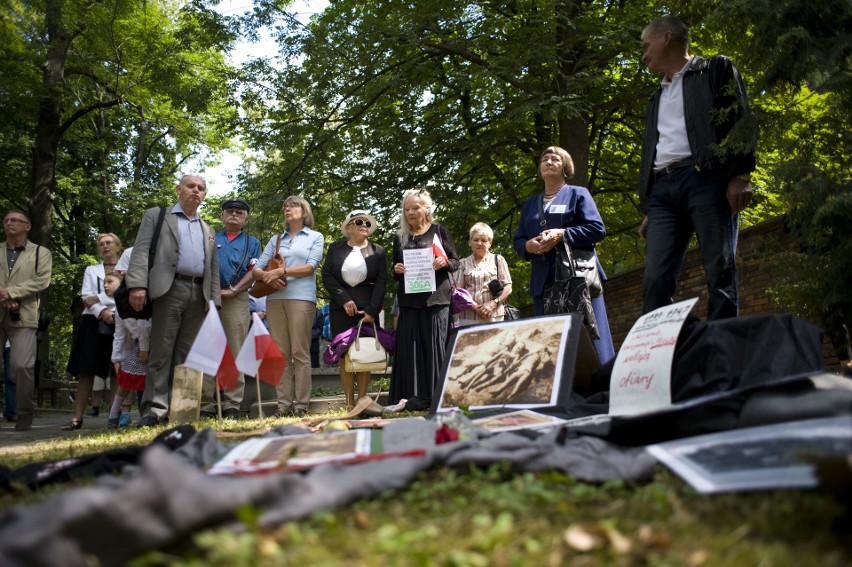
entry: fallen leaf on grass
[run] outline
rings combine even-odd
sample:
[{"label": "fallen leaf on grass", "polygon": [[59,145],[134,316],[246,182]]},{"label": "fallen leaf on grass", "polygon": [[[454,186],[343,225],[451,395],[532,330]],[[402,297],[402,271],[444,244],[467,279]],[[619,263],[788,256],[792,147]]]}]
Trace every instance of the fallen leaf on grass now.
[{"label": "fallen leaf on grass", "polygon": [[566,544],[576,551],[585,552],[600,548],[603,544],[603,540],[598,533],[593,530],[578,524],[572,524],[566,530],[563,537]]},{"label": "fallen leaf on grass", "polygon": [[601,523],[601,527],[613,551],[620,555],[629,554],[632,548],[632,544],[630,540],[613,527],[605,523]]},{"label": "fallen leaf on grass", "polygon": [[642,524],[639,528],[637,534],[638,540],[647,547],[653,547],[660,548],[669,546],[671,542],[669,536],[664,532],[654,531],[650,525],[646,524]]},{"label": "fallen leaf on grass", "polygon": [[687,565],[690,567],[700,567],[705,564],[708,558],[708,553],[704,550],[696,550],[689,555],[687,559]]}]

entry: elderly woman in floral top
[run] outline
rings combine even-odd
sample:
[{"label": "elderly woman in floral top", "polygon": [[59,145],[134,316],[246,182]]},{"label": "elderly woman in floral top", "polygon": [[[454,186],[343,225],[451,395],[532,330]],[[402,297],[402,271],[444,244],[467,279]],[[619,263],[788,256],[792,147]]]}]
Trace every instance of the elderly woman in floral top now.
[{"label": "elderly woman in floral top", "polygon": [[473,225],[469,231],[472,254],[460,261],[458,286],[468,289],[477,305],[459,314],[460,324],[502,321],[505,313],[504,301],[512,294],[512,282],[507,263],[503,257],[489,252],[493,242],[493,231],[489,225],[480,222]]}]

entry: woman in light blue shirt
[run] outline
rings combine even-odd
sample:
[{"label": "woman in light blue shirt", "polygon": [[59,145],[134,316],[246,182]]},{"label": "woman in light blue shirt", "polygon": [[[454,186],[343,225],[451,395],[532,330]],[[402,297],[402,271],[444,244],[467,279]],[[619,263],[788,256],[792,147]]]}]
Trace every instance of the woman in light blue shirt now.
[{"label": "woman in light blue shirt", "polygon": [[288,196],[283,203],[285,223],[278,251],[285,261],[285,267],[267,271],[266,267],[274,254],[278,234],[271,237],[253,271],[254,280],[262,280],[276,290],[266,296],[267,302],[266,318],[271,336],[286,359],[287,363],[282,379],[276,387],[278,407],[275,417],[294,415],[298,417],[305,415],[309,406],[311,390],[311,366],[310,353],[311,329],[314,319],[317,298],[316,269],[322,259],[324,240],[323,234],[313,230],[314,220],[310,204],[302,197]]}]

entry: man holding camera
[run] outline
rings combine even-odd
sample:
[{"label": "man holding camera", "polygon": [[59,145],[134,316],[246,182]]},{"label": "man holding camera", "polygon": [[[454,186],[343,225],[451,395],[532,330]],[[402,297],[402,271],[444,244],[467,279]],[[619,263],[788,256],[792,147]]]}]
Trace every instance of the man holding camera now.
[{"label": "man holding camera", "polygon": [[10,367],[17,381],[17,419],[14,426],[17,431],[31,430],[33,417],[34,369],[36,350],[36,335],[39,313],[39,293],[49,286],[52,268],[52,256],[49,250],[28,241],[28,234],[31,228],[30,219],[25,213],[17,210],[10,210],[3,219],[3,227],[7,240],[0,248],[0,344],[4,344],[8,338],[10,345]]}]

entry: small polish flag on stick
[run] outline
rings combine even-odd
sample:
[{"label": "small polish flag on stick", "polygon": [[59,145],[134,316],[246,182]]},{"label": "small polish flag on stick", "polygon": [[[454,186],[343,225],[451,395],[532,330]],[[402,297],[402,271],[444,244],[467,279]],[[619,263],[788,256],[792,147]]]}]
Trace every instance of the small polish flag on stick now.
[{"label": "small polish flag on stick", "polygon": [[184,364],[188,367],[216,377],[220,389],[234,390],[238,382],[239,374],[214,302],[210,300],[207,315],[197,335]]},{"label": "small polish flag on stick", "polygon": [[272,339],[267,329],[257,314],[253,313],[253,323],[244,343],[236,359],[236,367],[246,375],[257,377],[259,412],[260,419],[263,419],[262,404],[259,382],[263,381],[274,386],[280,382],[286,365],[286,360]]},{"label": "small polish flag on stick", "polygon": [[432,248],[435,258],[443,258],[448,263],[448,257],[442,244],[441,240],[439,236],[436,231],[433,237],[433,241]]}]

